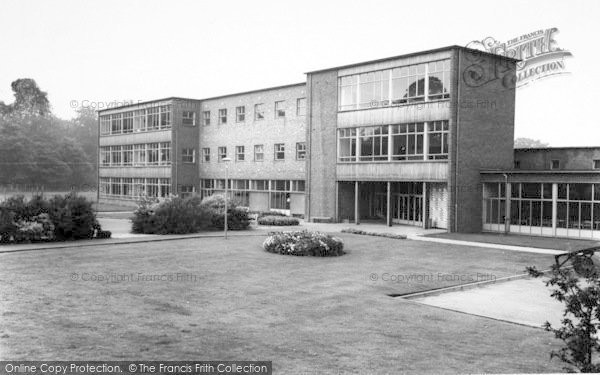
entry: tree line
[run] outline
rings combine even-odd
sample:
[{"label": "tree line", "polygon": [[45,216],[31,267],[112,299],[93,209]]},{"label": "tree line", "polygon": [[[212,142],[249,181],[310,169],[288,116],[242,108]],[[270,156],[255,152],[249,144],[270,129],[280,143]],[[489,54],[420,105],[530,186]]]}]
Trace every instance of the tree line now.
[{"label": "tree line", "polygon": [[80,186],[96,186],[96,178],[98,151],[97,144],[97,116],[95,111],[89,108],[80,108],[73,119],[67,120],[59,118],[53,114],[46,92],[42,91],[33,79],[26,78],[13,81],[11,86],[15,99],[10,105],[0,101],[0,187],[5,189],[16,186],[41,187],[46,190],[61,190],[75,188],[80,191]]}]

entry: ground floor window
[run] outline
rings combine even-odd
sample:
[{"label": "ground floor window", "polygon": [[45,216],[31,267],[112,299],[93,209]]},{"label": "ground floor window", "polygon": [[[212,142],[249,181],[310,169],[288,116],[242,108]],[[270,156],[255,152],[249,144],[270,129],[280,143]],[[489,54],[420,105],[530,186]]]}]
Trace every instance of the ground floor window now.
[{"label": "ground floor window", "polygon": [[[510,232],[539,235],[577,237],[600,238],[600,184],[579,183],[510,183],[510,189],[508,227]],[[486,183],[483,188],[484,200],[483,214],[484,230],[505,231],[506,201],[505,183]]]},{"label": "ground floor window", "polygon": [[100,177],[100,197],[106,197],[128,199],[138,199],[145,196],[150,197],[166,197],[170,195],[171,191],[171,179],[167,178],[138,178]]}]

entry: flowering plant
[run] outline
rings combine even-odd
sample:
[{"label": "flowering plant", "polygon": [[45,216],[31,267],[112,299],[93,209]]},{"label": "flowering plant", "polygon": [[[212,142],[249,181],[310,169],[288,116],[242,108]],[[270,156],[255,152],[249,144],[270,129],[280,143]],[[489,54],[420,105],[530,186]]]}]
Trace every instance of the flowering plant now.
[{"label": "flowering plant", "polygon": [[343,255],[343,241],[336,237],[319,232],[301,231],[293,232],[271,232],[263,244],[263,247],[266,251],[285,255],[308,256],[336,256]]}]

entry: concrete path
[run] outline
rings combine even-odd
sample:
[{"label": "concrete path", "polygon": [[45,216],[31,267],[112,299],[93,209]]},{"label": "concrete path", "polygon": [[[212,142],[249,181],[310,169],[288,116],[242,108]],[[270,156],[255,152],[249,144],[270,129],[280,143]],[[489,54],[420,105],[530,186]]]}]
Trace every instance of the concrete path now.
[{"label": "concrete path", "polygon": [[565,251],[552,249],[546,249],[530,247],[507,245],[489,243],[465,241],[431,237],[426,237],[421,234],[413,234],[408,236],[409,239],[414,240],[447,244],[485,248],[502,249],[502,250],[526,252],[544,254],[556,255],[565,253]]},{"label": "concrete path", "polygon": [[564,307],[561,303],[550,297],[551,289],[545,286],[545,278],[527,278],[496,284],[490,284],[486,286],[460,291],[455,291],[427,297],[411,299],[413,301],[450,310],[521,324],[539,328],[548,320],[555,327],[560,324]]}]

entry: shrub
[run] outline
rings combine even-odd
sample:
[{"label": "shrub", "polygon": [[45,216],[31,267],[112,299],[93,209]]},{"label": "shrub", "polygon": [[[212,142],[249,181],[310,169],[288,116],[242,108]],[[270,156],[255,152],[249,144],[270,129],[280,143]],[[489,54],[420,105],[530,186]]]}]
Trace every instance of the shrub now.
[{"label": "shrub", "polygon": [[299,231],[293,232],[275,232],[270,234],[263,244],[263,248],[269,252],[286,255],[307,256],[339,256],[344,254],[343,249],[343,243],[341,239],[319,232]]},{"label": "shrub", "polygon": [[111,238],[112,234],[110,231],[99,230],[96,235],[96,238],[103,239],[107,238]]},{"label": "shrub", "polygon": [[[202,210],[208,215],[208,219],[211,227],[219,229],[224,229],[225,211],[225,195],[216,194],[203,199],[201,205]],[[236,202],[228,198],[227,202],[228,210],[228,229],[233,230],[242,230],[247,228],[250,224],[249,212],[247,208],[239,207]]]},{"label": "shrub", "polygon": [[176,197],[168,198],[159,203],[156,199],[142,199],[134,213],[134,217],[132,220],[132,231],[135,233],[160,234],[182,234],[198,232],[206,225],[207,220],[203,208],[200,207],[201,202],[199,197],[193,196],[194,197],[184,198]]},{"label": "shrub", "polygon": [[0,204],[0,242],[26,242],[37,241],[70,240],[88,238],[92,238],[95,230],[100,230],[100,226],[97,221],[92,207],[92,203],[84,197],[80,197],[73,193],[62,196],[56,196],[47,201],[41,195],[35,196],[28,201],[22,195],[11,197]]},{"label": "shrub", "polygon": [[54,196],[49,202],[49,215],[55,227],[54,233],[57,240],[74,240],[88,238],[92,238],[94,231],[98,224],[93,209],[91,201],[74,193],[70,193],[64,196]]},{"label": "shrub", "polygon": [[[553,287],[551,296],[564,304],[564,312],[560,327],[556,327],[547,322],[543,325],[545,330],[554,333],[555,337],[563,341],[564,345],[560,350],[551,352],[551,358],[556,357],[571,367],[563,367],[566,372],[575,372],[574,370],[585,373],[595,373],[600,372],[600,363],[597,358],[600,353],[600,340],[598,336],[600,329],[600,273],[594,265],[592,258],[585,255],[578,254],[570,260],[573,267],[562,267],[557,264],[552,265],[550,277],[546,282],[546,286]],[[544,275],[534,267],[528,267],[527,272],[535,278]]]},{"label": "shrub", "polygon": [[284,226],[288,226],[299,225],[299,219],[293,217],[281,216],[263,216],[258,218],[257,222],[261,225]]}]

